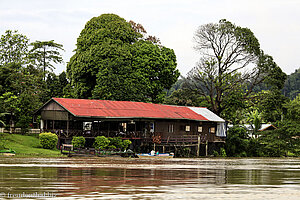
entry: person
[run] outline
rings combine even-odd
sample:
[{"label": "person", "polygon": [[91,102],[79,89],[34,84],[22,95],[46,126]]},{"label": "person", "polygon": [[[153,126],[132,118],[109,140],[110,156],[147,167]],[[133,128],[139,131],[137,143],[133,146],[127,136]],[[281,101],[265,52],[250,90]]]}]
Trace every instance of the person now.
[{"label": "person", "polygon": [[155,155],[155,151],[153,149],[150,153],[151,156],[154,156]]}]

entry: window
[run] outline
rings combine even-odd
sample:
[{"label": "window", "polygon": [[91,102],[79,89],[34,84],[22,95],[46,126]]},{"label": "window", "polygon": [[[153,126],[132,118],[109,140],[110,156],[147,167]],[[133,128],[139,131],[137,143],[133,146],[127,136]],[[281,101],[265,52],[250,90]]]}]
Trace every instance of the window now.
[{"label": "window", "polygon": [[122,131],[126,132],[127,130],[127,123],[121,123],[122,128],[123,130]]},{"label": "window", "polygon": [[198,126],[198,132],[202,132],[203,130],[202,126]]},{"label": "window", "polygon": [[210,133],[215,133],[215,127],[211,127],[209,130]]},{"label": "window", "polygon": [[150,132],[153,133],[154,133],[154,122],[151,122],[150,125]]},{"label": "window", "polygon": [[190,125],[186,125],[185,127],[185,131],[189,132],[190,130]]},{"label": "window", "polygon": [[168,131],[169,133],[173,133],[174,131],[174,125],[173,124],[169,124],[168,127]]},{"label": "window", "polygon": [[92,127],[92,122],[83,122],[83,130],[86,131],[90,131]]}]

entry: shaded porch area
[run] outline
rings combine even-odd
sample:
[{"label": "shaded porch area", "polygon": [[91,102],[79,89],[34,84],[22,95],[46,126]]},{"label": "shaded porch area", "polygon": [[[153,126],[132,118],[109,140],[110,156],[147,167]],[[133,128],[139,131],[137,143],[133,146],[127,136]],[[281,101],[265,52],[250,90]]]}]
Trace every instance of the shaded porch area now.
[{"label": "shaded porch area", "polygon": [[155,122],[144,121],[122,120],[124,121],[96,120],[90,121],[84,120],[86,121],[78,120],[45,120],[43,123],[43,127],[41,127],[42,131],[47,132],[52,132],[57,134],[59,138],[71,138],[75,136],[94,137],[100,136],[111,137],[118,137],[130,139],[152,138],[154,135],[154,131],[153,127]]}]

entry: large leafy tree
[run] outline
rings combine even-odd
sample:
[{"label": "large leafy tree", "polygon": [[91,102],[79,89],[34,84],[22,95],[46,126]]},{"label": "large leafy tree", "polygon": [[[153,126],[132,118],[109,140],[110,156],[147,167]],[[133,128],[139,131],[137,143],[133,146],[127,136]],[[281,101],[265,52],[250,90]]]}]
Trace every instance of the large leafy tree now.
[{"label": "large leafy tree", "polygon": [[17,71],[18,71],[22,65],[22,64],[26,63],[26,59],[28,52],[28,45],[29,39],[24,35],[18,33],[18,31],[7,30],[4,35],[1,36],[0,41],[0,64],[3,68],[10,64],[14,64],[16,72]]},{"label": "large leafy tree", "polygon": [[299,125],[300,117],[300,94],[295,99],[291,101],[284,104],[283,106],[285,109],[284,117],[282,122],[278,123],[278,128],[271,132],[264,132],[259,139],[260,143],[263,144],[262,150],[266,156],[285,156],[290,154],[300,156],[300,123]]},{"label": "large leafy tree", "polygon": [[64,72],[63,72],[58,75],[57,75],[54,73],[50,72],[47,76],[46,83],[47,87],[46,88],[45,93],[43,96],[43,102],[48,101],[50,98],[55,97],[64,97],[64,89],[69,83],[66,77],[66,73]]},{"label": "large leafy tree", "polygon": [[54,42],[54,40],[49,40],[51,41],[36,41],[31,43],[30,46],[32,46],[32,48],[29,53],[30,53],[29,56],[35,64],[43,69],[44,76],[44,80],[46,79],[46,75],[47,69],[48,68],[51,70],[55,69],[53,63],[57,64],[62,63],[63,63],[63,59],[60,51],[64,51],[63,46],[63,45]]},{"label": "large leafy tree", "polygon": [[179,74],[176,68],[176,58],[173,50],[169,49],[158,44],[158,40],[153,37],[144,37],[146,32],[142,26],[131,21],[130,23],[118,16],[113,14],[103,14],[88,21],[77,40],[77,47],[67,67],[67,73],[76,98],[93,98],[117,100],[125,100],[144,101],[161,102],[164,91],[164,89],[169,89],[178,78]]},{"label": "large leafy tree", "polygon": [[41,67],[37,65],[39,57],[33,57],[32,51],[29,54],[29,39],[24,35],[20,34],[16,31],[6,31],[4,35],[1,36],[0,47],[0,113],[10,113],[10,124],[16,124],[17,127],[27,128],[32,121],[32,114],[37,108],[41,106],[42,102],[49,99],[45,99],[47,89],[47,86],[43,80],[44,75]]},{"label": "large leafy tree", "polygon": [[264,82],[279,86],[284,82],[285,75],[273,60],[271,56],[265,54],[260,48],[259,42],[250,29],[237,26],[226,20],[221,20],[216,24],[206,24],[199,27],[195,34],[194,39],[196,44],[195,49],[200,53],[201,58],[196,67],[189,72],[186,85],[190,90],[197,91],[199,95],[205,97],[212,109],[216,114],[220,114],[231,105],[231,108],[238,108],[247,98],[252,97],[254,87]]}]

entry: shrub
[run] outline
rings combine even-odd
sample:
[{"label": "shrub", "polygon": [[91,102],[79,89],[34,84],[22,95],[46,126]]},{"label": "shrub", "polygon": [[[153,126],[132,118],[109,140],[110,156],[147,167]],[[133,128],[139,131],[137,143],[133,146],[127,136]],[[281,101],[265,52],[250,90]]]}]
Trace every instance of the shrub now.
[{"label": "shrub", "polygon": [[213,153],[214,157],[219,157],[219,155],[218,151],[215,151],[214,149]]},{"label": "shrub", "polygon": [[110,137],[108,138],[110,142],[109,146],[110,145],[111,145],[115,147],[117,150],[117,148],[120,149],[123,147],[123,142],[121,138],[120,137],[116,137],[112,138]]},{"label": "shrub", "polygon": [[39,134],[40,146],[41,144],[42,148],[47,149],[52,149],[56,147],[58,140],[58,138],[56,134],[50,132],[46,132],[45,133],[41,133]]},{"label": "shrub", "polygon": [[221,148],[220,151],[220,156],[222,157],[226,157],[227,156],[226,152],[224,148]]},{"label": "shrub", "polygon": [[117,149],[116,146],[112,145],[109,145],[108,148],[109,150],[113,150]]},{"label": "shrub", "polygon": [[6,138],[6,134],[2,133],[0,133],[0,150],[5,149]]},{"label": "shrub", "polygon": [[126,150],[128,147],[132,142],[131,141],[127,139],[128,140],[123,140],[122,144],[123,142],[122,146],[122,150]]},{"label": "shrub", "polygon": [[93,145],[96,149],[103,149],[108,148],[106,147],[110,144],[110,140],[104,136],[97,136],[95,139],[95,141]]},{"label": "shrub", "polygon": [[86,142],[84,137],[83,136],[79,136],[77,137],[73,137],[72,142],[73,147],[76,148],[80,148],[85,146],[85,142]]}]

